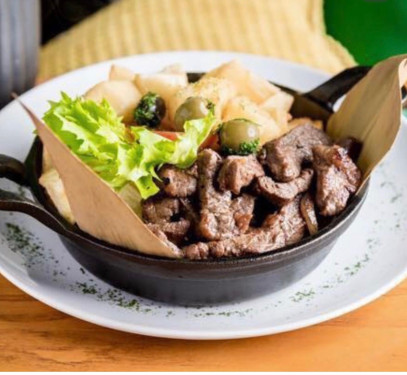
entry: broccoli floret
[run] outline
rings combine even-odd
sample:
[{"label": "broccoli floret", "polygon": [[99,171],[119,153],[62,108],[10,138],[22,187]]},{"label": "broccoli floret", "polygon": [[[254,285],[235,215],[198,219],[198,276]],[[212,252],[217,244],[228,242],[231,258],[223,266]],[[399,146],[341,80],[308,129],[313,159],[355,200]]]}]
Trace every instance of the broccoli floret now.
[{"label": "broccoli floret", "polygon": [[145,125],[151,127],[155,127],[159,125],[163,117],[165,116],[166,108],[164,100],[157,94],[151,92],[147,92],[141,99],[134,112],[134,118],[138,125]]},{"label": "broccoli floret", "polygon": [[242,142],[239,146],[238,150],[235,150],[225,146],[222,146],[222,153],[228,155],[239,155],[243,156],[257,153],[259,145],[259,139],[249,142]]}]

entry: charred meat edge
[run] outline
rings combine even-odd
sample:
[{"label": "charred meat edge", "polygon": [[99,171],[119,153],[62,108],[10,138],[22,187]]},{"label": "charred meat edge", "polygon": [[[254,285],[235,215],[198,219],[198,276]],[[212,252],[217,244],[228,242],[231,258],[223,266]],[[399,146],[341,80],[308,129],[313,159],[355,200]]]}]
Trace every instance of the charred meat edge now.
[{"label": "charred meat edge", "polygon": [[196,260],[205,259],[212,257],[218,258],[223,257],[240,256],[246,254],[258,254],[277,249],[296,242],[303,238],[306,225],[300,211],[300,197],[298,197],[281,208],[279,212],[267,216],[261,228],[251,228],[247,233],[227,239],[218,241],[213,241],[206,243],[201,242],[184,247],[184,254],[187,258]]},{"label": "charred meat edge", "polygon": [[300,207],[301,213],[306,223],[308,230],[309,234],[312,235],[316,234],[318,231],[318,222],[315,209],[315,203],[313,198],[309,191],[302,197],[300,204]]},{"label": "charred meat edge", "polygon": [[279,206],[286,204],[295,198],[299,194],[308,190],[311,184],[314,173],[312,169],[309,168],[302,170],[301,174],[296,178],[289,182],[281,183],[276,182],[270,177],[265,176],[257,178],[254,189],[256,193],[264,197],[272,203]]},{"label": "charred meat edge", "polygon": [[254,155],[250,155],[248,156],[229,156],[225,159],[219,172],[218,178],[219,190],[224,191],[229,190],[236,195],[240,194],[242,188],[250,185],[254,178],[262,176],[265,174],[263,168]]},{"label": "charred meat edge", "polygon": [[300,175],[303,163],[312,161],[313,157],[312,148],[317,145],[331,145],[332,142],[328,135],[321,130],[317,129],[310,123],[296,127],[285,135],[275,140],[269,142],[264,145],[260,156],[262,163],[268,167],[274,179],[280,182],[287,182],[292,180]]},{"label": "charred meat edge", "polygon": [[143,202],[142,208],[142,212],[143,218],[147,223],[152,223],[156,224],[169,222],[173,216],[179,214],[180,210],[180,203],[179,199],[175,198],[163,197],[165,198],[157,197],[153,197]]},{"label": "charred meat edge", "polygon": [[171,222],[156,224],[151,223],[147,224],[150,230],[151,230],[155,233],[160,231],[172,242],[176,244],[180,244],[186,236],[190,228],[191,224],[189,220],[185,219],[180,220],[175,222]]},{"label": "charred meat edge", "polygon": [[313,166],[317,176],[316,203],[319,209],[320,214],[324,216],[332,216],[340,213],[345,208],[350,196],[355,193],[361,182],[362,177],[361,172],[348,155],[345,149],[337,145],[329,146],[320,145],[313,148],[314,159]]},{"label": "charred meat edge", "polygon": [[169,165],[164,166],[159,170],[158,175],[162,181],[159,184],[161,189],[170,197],[177,197],[184,198],[192,195],[196,192],[197,186],[197,167],[195,163],[193,166],[188,169],[184,170],[178,169],[177,167]]},{"label": "charred meat edge", "polygon": [[[215,179],[222,162],[222,158],[214,151],[209,149],[205,149],[198,155],[198,167],[199,175],[198,180],[199,182],[198,189],[200,208],[200,219],[197,227],[197,231],[199,236],[208,240],[218,240],[235,236],[239,234],[246,229],[247,225],[242,225],[242,207],[240,203],[241,197],[238,201],[232,200],[232,195],[230,191],[221,192],[215,188]],[[246,198],[245,200],[250,203],[245,205],[243,214],[248,216],[243,221],[250,221],[254,205],[254,198]],[[249,201],[253,201],[252,205]]]}]

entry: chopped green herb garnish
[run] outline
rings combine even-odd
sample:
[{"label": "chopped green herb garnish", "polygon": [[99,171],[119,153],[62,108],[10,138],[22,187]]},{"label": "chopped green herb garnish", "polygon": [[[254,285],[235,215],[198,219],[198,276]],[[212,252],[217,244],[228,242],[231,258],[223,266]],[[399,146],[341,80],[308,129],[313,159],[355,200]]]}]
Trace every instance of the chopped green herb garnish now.
[{"label": "chopped green herb garnish", "polygon": [[234,150],[225,146],[222,146],[222,153],[226,154],[227,155],[240,155],[244,156],[247,155],[254,154],[258,151],[259,145],[259,141],[258,139],[250,142],[244,142],[240,144],[238,150]]}]

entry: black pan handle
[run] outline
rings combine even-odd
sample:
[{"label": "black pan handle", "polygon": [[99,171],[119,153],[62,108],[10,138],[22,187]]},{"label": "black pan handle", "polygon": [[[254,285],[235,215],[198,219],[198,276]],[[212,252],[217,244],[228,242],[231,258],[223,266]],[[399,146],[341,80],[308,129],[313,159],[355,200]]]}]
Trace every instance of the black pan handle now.
[{"label": "black pan handle", "polygon": [[302,95],[312,100],[328,110],[332,110],[333,107],[336,101],[345,94],[368,73],[371,67],[365,66],[355,66],[357,67],[348,68],[312,90]]},{"label": "black pan handle", "polygon": [[[21,212],[33,217],[51,229],[63,235],[67,235],[67,230],[64,223],[38,203],[22,195],[0,189],[0,211],[10,211]],[[0,154],[0,178],[6,178],[17,183],[21,186],[27,186],[25,168],[24,164],[14,158]]]},{"label": "black pan handle", "polygon": [[0,154],[0,177],[6,178],[15,182],[18,184],[25,184],[25,168],[24,164],[19,161],[18,160],[8,156]]}]

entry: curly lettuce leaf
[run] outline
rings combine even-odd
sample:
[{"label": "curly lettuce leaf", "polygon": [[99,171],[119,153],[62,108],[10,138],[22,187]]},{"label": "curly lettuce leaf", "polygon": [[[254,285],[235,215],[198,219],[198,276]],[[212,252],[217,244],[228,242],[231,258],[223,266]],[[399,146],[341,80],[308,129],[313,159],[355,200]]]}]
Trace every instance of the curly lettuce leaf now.
[{"label": "curly lettuce leaf", "polygon": [[214,126],[216,119],[212,108],[209,112],[207,116],[201,119],[191,120],[184,123],[184,134],[179,136],[177,140],[175,141],[176,145],[170,161],[167,163],[173,164],[181,168],[187,168],[193,164],[197,157],[198,149],[199,147],[209,135]]},{"label": "curly lettuce leaf", "polygon": [[216,122],[213,110],[204,118],[186,122],[184,126],[185,132],[174,141],[163,137],[144,127],[132,127],[129,131],[107,101],[99,103],[79,97],[71,99],[66,93],[61,93],[61,100],[57,102],[50,102],[50,108],[43,117],[44,121],[60,139],[77,156],[113,188],[118,191],[129,183],[135,184],[143,200],[157,193],[159,189],[154,181],[157,177],[157,170],[164,164],[172,164],[180,168],[187,168],[196,160],[198,149],[204,140],[208,137]]}]

